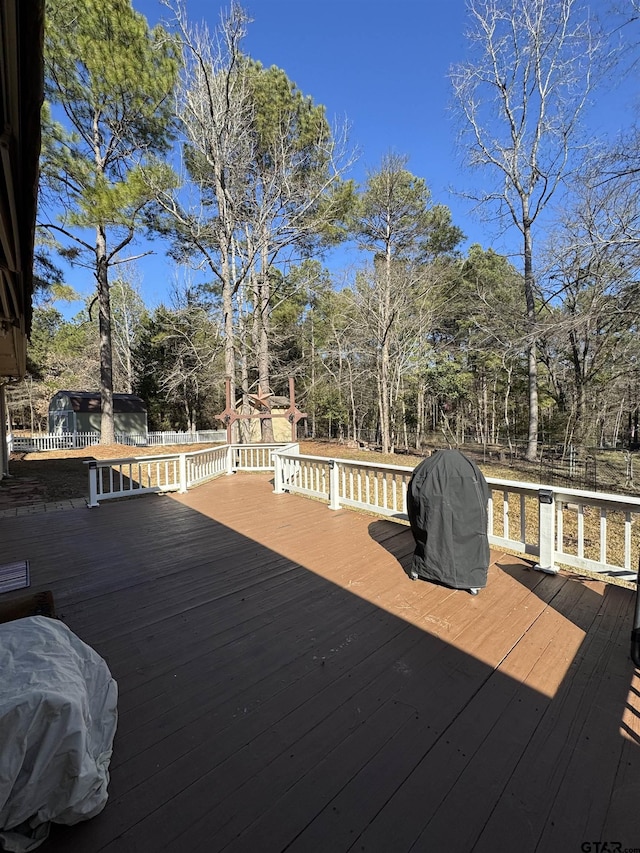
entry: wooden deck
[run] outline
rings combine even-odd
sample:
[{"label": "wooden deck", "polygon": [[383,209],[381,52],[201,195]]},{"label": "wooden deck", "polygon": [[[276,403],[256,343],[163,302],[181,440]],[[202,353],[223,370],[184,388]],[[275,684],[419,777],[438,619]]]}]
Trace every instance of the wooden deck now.
[{"label": "wooden deck", "polygon": [[54,827],[45,853],[147,853],[161,850],[244,853],[373,851],[400,853],[407,851],[579,851],[583,842],[619,842],[622,848],[640,848],[640,683],[628,656],[634,601],[631,591],[591,581],[538,574],[516,558],[495,553],[487,588],[476,597],[406,577],[413,542],[407,527],[295,496],[274,495],[267,475],[241,474],[218,479],[183,496],[148,497],[79,509],[0,519],[3,560],[30,559],[33,591],[53,589],[59,616],[105,657],[119,685],[119,724],[111,766],[110,800],[100,817],[74,827]]}]

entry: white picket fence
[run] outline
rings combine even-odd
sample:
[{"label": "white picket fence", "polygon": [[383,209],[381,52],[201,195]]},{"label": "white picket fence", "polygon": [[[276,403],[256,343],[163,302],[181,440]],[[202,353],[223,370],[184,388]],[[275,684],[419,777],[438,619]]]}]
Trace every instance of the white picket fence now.
[{"label": "white picket fence", "polygon": [[20,436],[12,435],[9,444],[10,451],[19,452],[32,452],[82,448],[99,444],[100,434],[96,432],[80,432],[78,433],[43,434],[28,436]]},{"label": "white picket fence", "polygon": [[[90,483],[90,506],[96,506],[104,500],[160,491],[184,491],[211,478],[241,470],[274,470],[274,493],[297,493],[326,501],[331,510],[352,507],[407,522],[406,494],[413,468],[299,454],[299,444],[272,444],[266,445],[226,445],[201,451],[88,462]],[[490,492],[488,512],[488,537],[491,545],[534,558],[538,569],[552,573],[564,566],[634,581],[640,549],[640,498],[545,486],[537,484],[486,477]]]},{"label": "white picket fence", "polygon": [[226,442],[226,430],[208,430],[193,432],[173,432],[169,431],[159,432],[152,432],[145,434],[131,434],[124,436],[117,435],[116,439],[118,443],[135,446],[159,446]]},{"label": "white picket fence", "polygon": [[[19,452],[32,452],[67,449],[76,449],[99,444],[101,435],[97,432],[75,432],[77,433],[43,434],[28,436],[11,436],[8,440],[9,450]],[[170,431],[133,434],[124,434],[116,433],[115,438],[116,443],[128,446],[159,446],[207,443],[221,443],[226,441],[226,430],[209,430],[191,433]]]}]

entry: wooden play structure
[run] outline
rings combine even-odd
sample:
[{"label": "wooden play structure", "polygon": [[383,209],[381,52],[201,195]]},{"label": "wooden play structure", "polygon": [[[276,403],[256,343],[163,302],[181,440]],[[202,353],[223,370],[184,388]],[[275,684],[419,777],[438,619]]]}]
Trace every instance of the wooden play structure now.
[{"label": "wooden play structure", "polygon": [[271,419],[286,418],[291,426],[291,440],[296,442],[297,434],[297,423],[308,416],[304,413],[300,412],[295,403],[294,377],[289,377],[289,404],[286,409],[276,411],[272,409],[271,402],[274,394],[263,392],[260,388],[256,394],[248,394],[249,403],[255,411],[248,414],[239,414],[237,402],[234,408],[231,403],[231,379],[226,377],[226,403],[225,410],[218,415],[217,419],[222,421],[225,425],[227,433],[227,443],[232,443],[232,427],[235,422],[240,420]]}]

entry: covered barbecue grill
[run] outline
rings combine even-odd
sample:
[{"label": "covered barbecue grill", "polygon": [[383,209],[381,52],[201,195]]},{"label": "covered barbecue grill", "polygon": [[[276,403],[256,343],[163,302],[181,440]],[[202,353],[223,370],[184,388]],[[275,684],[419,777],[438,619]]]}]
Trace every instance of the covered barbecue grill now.
[{"label": "covered barbecue grill", "polygon": [[420,578],[444,584],[454,588],[475,591],[486,586],[490,555],[487,532],[487,505],[489,493],[485,478],[475,463],[457,450],[437,450],[415,468],[408,487],[407,506],[411,527],[416,543],[411,570],[411,578]]}]

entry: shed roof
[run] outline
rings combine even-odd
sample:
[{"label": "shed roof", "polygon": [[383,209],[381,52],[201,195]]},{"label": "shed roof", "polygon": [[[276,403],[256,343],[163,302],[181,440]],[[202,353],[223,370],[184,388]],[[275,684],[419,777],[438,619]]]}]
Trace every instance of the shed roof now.
[{"label": "shed roof", "polygon": [[[74,412],[89,413],[101,412],[101,397],[99,392],[74,391],[62,390],[52,397],[51,406],[56,399],[66,395]],[[115,414],[146,412],[146,404],[139,396],[131,394],[113,394],[113,409]]]}]

